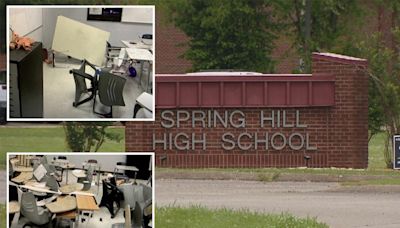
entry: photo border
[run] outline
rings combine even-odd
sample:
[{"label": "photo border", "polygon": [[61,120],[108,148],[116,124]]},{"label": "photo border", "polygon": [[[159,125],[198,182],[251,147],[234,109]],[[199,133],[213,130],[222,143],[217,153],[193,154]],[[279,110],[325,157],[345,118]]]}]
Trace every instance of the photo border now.
[{"label": "photo border", "polygon": [[[155,107],[155,100],[156,92],[155,87],[156,81],[155,83],[156,48],[155,17],[155,5],[6,5],[6,51],[7,91],[7,103],[6,120],[12,122],[20,122],[29,121],[38,122],[45,121],[49,122],[64,121],[89,121],[94,122],[101,121],[99,122],[114,121],[112,122],[119,121],[155,121],[156,108]],[[152,118],[100,118],[102,117],[96,118],[43,118],[45,117],[37,118],[20,118],[10,117],[10,104],[9,100],[10,84],[10,65],[9,61],[10,57],[10,49],[8,45],[10,41],[9,39],[10,35],[9,12],[11,8],[151,8],[153,12],[152,28],[153,36],[153,49],[152,80],[153,110],[152,114]]]},{"label": "photo border", "polygon": [[155,152],[100,152],[96,153],[90,152],[7,152],[6,155],[7,160],[6,163],[6,205],[5,203],[6,209],[6,228],[10,227],[9,224],[9,186],[10,182],[8,174],[10,169],[9,162],[10,156],[15,155],[34,155],[38,154],[43,155],[63,155],[67,156],[94,155],[106,156],[115,155],[124,155],[128,156],[133,155],[131,156],[140,155],[150,155],[152,160],[151,162],[152,168],[151,172],[152,178],[151,182],[152,186],[152,227],[155,228],[155,206],[156,208],[155,199],[155,186],[156,188],[155,181]]}]

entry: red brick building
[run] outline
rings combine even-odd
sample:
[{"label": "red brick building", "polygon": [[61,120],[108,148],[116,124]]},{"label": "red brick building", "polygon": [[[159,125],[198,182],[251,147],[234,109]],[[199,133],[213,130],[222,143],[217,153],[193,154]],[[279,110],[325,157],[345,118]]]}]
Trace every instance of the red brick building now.
[{"label": "red brick building", "polygon": [[[331,54],[314,54],[312,58],[312,75],[289,75],[299,64],[299,57],[291,47],[291,40],[287,37],[277,39],[273,57],[277,62],[276,71],[280,75],[208,77],[173,75],[186,73],[191,67],[190,62],[180,57],[185,51],[184,43],[189,39],[179,30],[166,22],[157,11],[156,20],[156,122],[127,122],[126,127],[126,151],[156,151],[156,166],[185,168],[194,167],[204,168],[211,167],[296,167],[302,166],[317,167],[341,167],[364,168],[368,167],[368,78],[365,72],[367,65],[366,60]],[[396,25],[395,14],[381,5],[370,2],[363,2],[366,14],[366,23],[356,27],[349,37],[355,33],[367,36],[375,32],[381,32],[384,44],[393,48],[394,41],[390,31]],[[213,123],[213,119],[207,119],[210,113],[218,112],[215,117],[224,119],[226,111],[228,116],[236,111],[243,113],[239,115],[247,124],[243,127],[236,127],[221,121]],[[270,115],[280,113],[281,126],[261,125],[261,111]],[[285,120],[289,126],[296,122],[297,112],[300,123],[308,127],[283,127]],[[204,126],[197,126],[203,121],[195,114],[202,116],[201,112],[205,113]],[[177,126],[179,114],[183,121]],[[283,118],[284,112],[287,116]]]},{"label": "red brick building", "polygon": [[156,151],[156,165],[164,167],[200,168],[215,167],[295,167],[303,166],[318,167],[341,167],[366,168],[368,164],[368,80],[365,70],[367,66],[366,60],[339,55],[314,53],[312,59],[312,75],[274,75],[220,76],[211,74],[206,76],[182,75],[156,75],[156,118],[154,122],[127,122],[126,127],[126,151]]}]

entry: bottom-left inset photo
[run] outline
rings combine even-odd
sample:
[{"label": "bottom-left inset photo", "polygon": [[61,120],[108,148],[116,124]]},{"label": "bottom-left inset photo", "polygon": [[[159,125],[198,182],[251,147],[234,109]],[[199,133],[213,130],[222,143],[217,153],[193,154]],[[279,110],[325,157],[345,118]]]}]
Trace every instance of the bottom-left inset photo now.
[{"label": "bottom-left inset photo", "polygon": [[8,191],[7,195],[8,227],[85,227],[89,228],[110,227],[153,227],[154,215],[154,181],[153,177],[154,153],[148,152],[138,153],[36,153],[7,153],[8,161],[7,169],[9,175],[7,183]]}]

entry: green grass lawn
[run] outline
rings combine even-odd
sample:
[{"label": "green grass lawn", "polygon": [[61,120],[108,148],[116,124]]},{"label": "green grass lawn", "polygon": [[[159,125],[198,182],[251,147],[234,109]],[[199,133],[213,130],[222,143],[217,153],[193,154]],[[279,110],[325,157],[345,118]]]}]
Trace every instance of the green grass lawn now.
[{"label": "green grass lawn", "polygon": [[370,140],[368,149],[369,153],[369,169],[372,170],[386,169],[386,165],[384,161],[383,151],[384,149],[385,141],[385,133],[380,133],[376,135]]},{"label": "green grass lawn", "polygon": [[[6,160],[6,152],[64,152],[69,150],[66,147],[64,131],[62,127],[48,128],[17,128],[7,127],[5,128],[0,128],[0,168],[5,168]],[[109,131],[121,134],[123,138],[120,142],[110,141],[105,142],[100,149],[100,151],[107,152],[123,152],[125,149],[125,137],[124,128],[120,127],[116,128],[109,128],[108,131]]]},{"label": "green grass lawn", "polygon": [[217,228],[246,227],[251,227],[255,228],[260,227],[273,227],[310,228],[323,228],[328,227],[326,224],[317,222],[315,218],[305,218],[307,219],[298,218],[286,213],[277,215],[252,212],[245,210],[236,211],[228,209],[209,209],[202,207],[193,206],[188,208],[178,207],[164,207],[156,208],[155,219],[156,227],[171,228],[181,227],[184,228],[201,228],[205,227],[212,228]]},{"label": "green grass lawn", "polygon": [[[156,218],[155,223],[157,227],[244,227],[328,227],[327,225],[317,222],[314,218],[301,219],[288,214],[274,215],[257,213],[246,211],[234,211],[226,209],[212,210],[200,207],[181,208],[177,207],[162,207],[156,209]],[[6,160],[6,152],[58,152],[67,151],[64,132],[62,127],[50,128],[16,128],[9,127],[5,128],[0,128],[0,168],[5,168]],[[304,173],[317,174],[326,174],[345,175],[350,174],[400,176],[400,172],[385,168],[382,151],[384,143],[384,132],[375,136],[371,141],[369,145],[369,168],[365,170],[337,169],[278,169],[274,168],[262,169],[208,169],[184,170],[193,172],[200,171],[213,172],[217,171],[224,172],[256,172],[262,175],[270,175],[272,180],[278,175],[284,173],[293,173],[300,174]],[[99,151],[105,151],[116,152],[125,150],[125,138],[120,142],[106,141]],[[387,179],[369,181],[351,182],[343,183],[347,185],[384,184],[400,184],[400,181]],[[109,131],[117,132],[124,136],[124,128],[110,128]],[[0,218],[5,218],[6,214],[4,205],[0,205]],[[164,171],[177,171],[173,169],[161,169]],[[5,223],[0,222],[0,228],[4,227]]]},{"label": "green grass lawn", "polygon": [[0,228],[5,228],[6,226],[6,210],[5,205],[1,205],[0,203]]}]

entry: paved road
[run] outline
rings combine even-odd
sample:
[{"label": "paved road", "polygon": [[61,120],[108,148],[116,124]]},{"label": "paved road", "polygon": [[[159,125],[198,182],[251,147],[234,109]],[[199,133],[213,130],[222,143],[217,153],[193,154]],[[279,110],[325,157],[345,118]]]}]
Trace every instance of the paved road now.
[{"label": "paved road", "polygon": [[327,223],[331,227],[362,227],[391,228],[400,227],[400,191],[399,187],[387,188],[383,192],[381,188],[350,188],[342,187],[336,183],[287,182],[277,182],[265,183],[253,181],[196,180],[165,179],[167,180],[156,180],[156,200],[157,206],[168,205],[202,205],[213,208],[226,207],[235,209],[244,208],[257,211],[275,213],[288,212],[301,217],[317,217],[317,220]]}]

